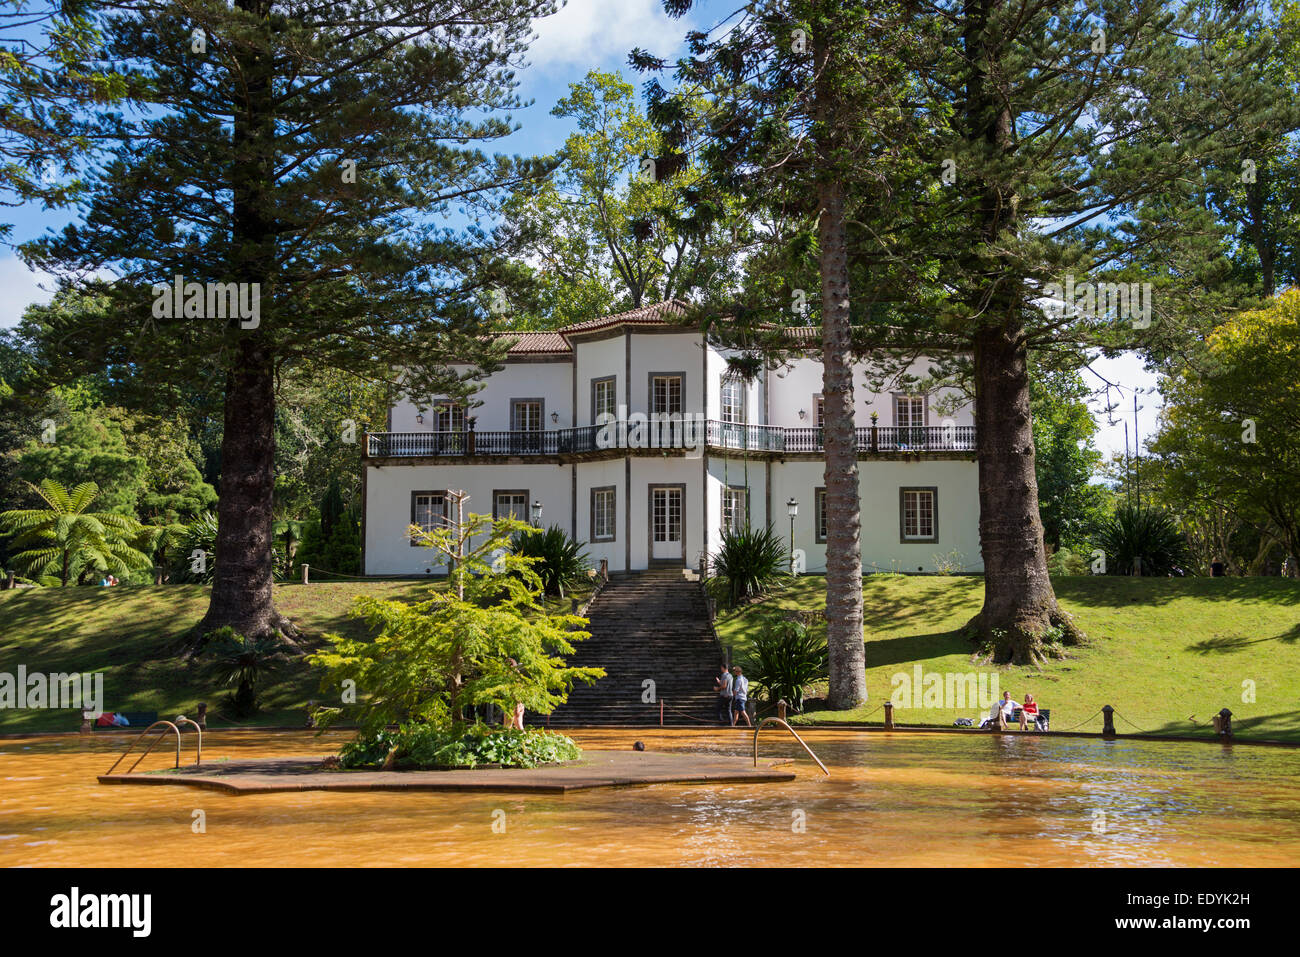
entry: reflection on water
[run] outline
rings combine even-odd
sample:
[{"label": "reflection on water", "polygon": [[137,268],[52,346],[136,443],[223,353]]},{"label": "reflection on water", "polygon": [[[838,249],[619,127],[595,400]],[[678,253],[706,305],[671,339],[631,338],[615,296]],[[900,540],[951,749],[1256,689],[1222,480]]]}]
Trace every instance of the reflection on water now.
[{"label": "reflection on water", "polygon": [[[1157,865],[1296,866],[1300,857],[1300,752],[1280,749],[1018,736],[892,734],[816,731],[804,735],[833,773],[826,779],[789,738],[763,737],[762,758],[792,758],[800,779],[792,783],[636,787],[556,795],[314,792],[236,796],[178,787],[101,786],[96,781],[131,739],[118,735],[0,740],[0,865],[256,866],[477,865],[879,865],[966,866]],[[746,755],[751,738],[742,732],[642,731],[581,731],[574,736],[589,748],[627,748],[638,738],[651,750],[687,750]],[[345,736],[219,732],[205,737],[205,760],[334,752]],[[140,770],[169,765],[161,744]],[[206,833],[191,832],[196,808],[206,813]],[[505,834],[492,830],[496,810],[505,811]],[[185,759],[192,760],[193,738],[186,738]]]}]

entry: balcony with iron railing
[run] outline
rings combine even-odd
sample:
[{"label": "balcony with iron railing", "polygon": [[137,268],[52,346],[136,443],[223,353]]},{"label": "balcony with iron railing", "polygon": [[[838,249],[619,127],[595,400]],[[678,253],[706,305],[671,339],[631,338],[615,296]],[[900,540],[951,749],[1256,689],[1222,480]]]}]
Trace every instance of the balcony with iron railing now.
[{"label": "balcony with iron railing", "polygon": [[[539,431],[447,431],[367,433],[364,448],[368,458],[498,456],[515,457],[561,457],[598,452],[710,448],[717,451],[757,452],[780,455],[824,452],[824,430],[820,428],[793,428],[683,419]],[[936,453],[973,453],[976,448],[974,426],[881,427],[873,425],[855,429],[856,448],[860,454]]]}]

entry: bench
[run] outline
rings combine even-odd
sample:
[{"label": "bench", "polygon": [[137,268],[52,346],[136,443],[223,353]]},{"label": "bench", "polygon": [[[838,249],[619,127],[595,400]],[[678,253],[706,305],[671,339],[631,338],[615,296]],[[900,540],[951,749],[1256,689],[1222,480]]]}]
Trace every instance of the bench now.
[{"label": "bench", "polygon": [[123,711],[114,713],[123,715],[130,724],[125,727],[115,725],[101,726],[92,722],[92,728],[96,731],[143,731],[159,719],[158,712],[135,712]]},{"label": "bench", "polygon": [[[1050,709],[1040,708],[1037,715],[1036,719],[1032,724],[1035,730],[1050,731]],[[1023,708],[1018,707],[1013,710],[1012,718],[1007,721],[1008,728],[1014,727],[1018,728]]]},{"label": "bench", "polygon": [[[1050,709],[1043,708],[1038,711],[1037,717],[1033,725],[1033,730],[1040,730],[1045,732],[1050,730]],[[1022,707],[1015,707],[1011,717],[1007,721],[1007,728],[1018,730],[1022,711]],[[986,718],[978,726],[980,730],[998,730],[996,722],[992,719]]]}]

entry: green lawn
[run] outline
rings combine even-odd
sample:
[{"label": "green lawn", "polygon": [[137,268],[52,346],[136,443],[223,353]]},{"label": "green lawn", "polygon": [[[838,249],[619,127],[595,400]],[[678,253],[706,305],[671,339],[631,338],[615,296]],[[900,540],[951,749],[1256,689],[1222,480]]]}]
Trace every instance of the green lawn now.
[{"label": "green lawn", "polygon": [[[207,586],[168,585],[164,586],[35,588],[0,591],[0,672],[13,674],[21,663],[29,673],[103,672],[106,710],[157,711],[163,717],[192,712],[197,701],[207,701],[212,715],[229,689],[213,686],[198,669],[181,661],[176,653],[187,631],[199,621],[207,607]],[[354,597],[360,594],[410,601],[424,598],[430,583],[414,581],[366,581],[276,585],[274,598],[279,609],[293,620],[304,636],[298,642],[309,651],[319,647],[326,631],[360,636],[365,624],[346,615]],[[283,666],[261,694],[263,712],[243,724],[272,725],[303,725],[307,700],[319,697],[319,676],[298,659]],[[68,710],[0,710],[0,733],[39,731],[76,731],[80,718]],[[213,728],[234,726],[218,716],[209,722]]]},{"label": "green lawn", "polygon": [[[1300,582],[1273,578],[1138,579],[1111,577],[1069,577],[1053,579],[1058,598],[1089,635],[1089,644],[1039,671],[1020,667],[993,668],[972,663],[973,646],[959,631],[982,604],[982,578],[878,575],[865,578],[864,591],[868,705],[850,712],[817,711],[798,717],[802,721],[882,721],[881,705],[893,692],[892,676],[920,664],[925,672],[997,671],[1000,686],[1020,702],[1027,690],[1052,712],[1052,730],[1101,730],[1101,717],[1091,717],[1107,702],[1117,710],[1116,730],[1212,736],[1209,718],[1226,705],[1232,712],[1237,736],[1300,741]],[[809,575],[775,597],[718,619],[717,632],[743,662],[759,619],[777,609],[823,610],[825,579]],[[895,709],[895,723],[950,726],[956,717],[977,717],[977,707],[958,710],[929,708]],[[1243,701],[1244,682],[1253,682],[1255,702]]]}]

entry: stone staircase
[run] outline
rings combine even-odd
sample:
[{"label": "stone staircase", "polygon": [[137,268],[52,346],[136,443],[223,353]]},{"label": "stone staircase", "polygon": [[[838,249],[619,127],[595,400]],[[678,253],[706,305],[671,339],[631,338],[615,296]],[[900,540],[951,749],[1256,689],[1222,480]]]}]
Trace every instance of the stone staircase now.
[{"label": "stone staircase", "polygon": [[[575,645],[576,653],[569,659],[573,666],[603,667],[608,675],[591,686],[578,684],[567,701],[550,716],[550,727],[659,725],[659,700],[664,702],[664,725],[698,725],[678,712],[703,720],[714,718],[717,703],[711,686],[724,656],[709,623],[704,591],[699,581],[686,581],[679,566],[611,577],[587,610],[590,638]],[[645,679],[655,681],[655,704],[643,703]],[[546,723],[546,719],[530,714],[529,723]]]}]

